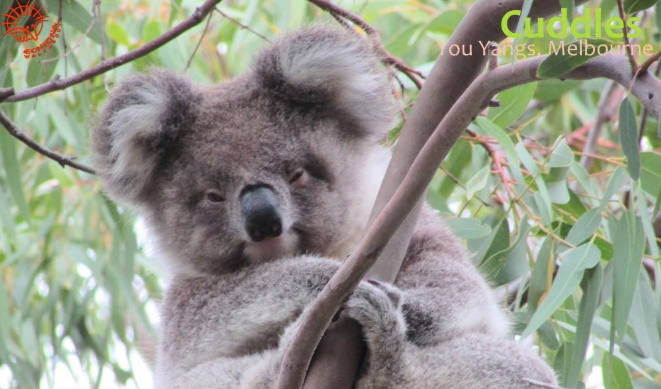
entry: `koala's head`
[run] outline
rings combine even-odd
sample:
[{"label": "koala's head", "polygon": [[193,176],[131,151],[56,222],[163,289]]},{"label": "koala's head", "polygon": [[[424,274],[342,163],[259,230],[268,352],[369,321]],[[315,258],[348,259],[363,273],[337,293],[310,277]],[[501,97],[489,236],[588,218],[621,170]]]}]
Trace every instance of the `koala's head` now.
[{"label": "koala's head", "polygon": [[162,71],[130,77],[114,89],[99,117],[93,137],[97,168],[108,194],[113,198],[136,209],[144,216],[161,252],[167,254],[176,272],[221,274],[258,262],[295,253],[341,256],[347,254],[361,234],[381,178],[382,156],[378,143],[391,127],[396,111],[387,75],[367,42],[349,33],[330,27],[313,27],[283,38],[262,52],[249,72],[233,80],[214,86],[198,85],[181,76]]}]

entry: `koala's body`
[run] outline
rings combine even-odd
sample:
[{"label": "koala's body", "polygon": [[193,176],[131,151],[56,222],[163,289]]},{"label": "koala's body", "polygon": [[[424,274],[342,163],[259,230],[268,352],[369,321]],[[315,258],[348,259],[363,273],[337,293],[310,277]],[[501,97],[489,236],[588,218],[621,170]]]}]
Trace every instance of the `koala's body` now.
[{"label": "koala's body", "polygon": [[[156,388],[273,388],[284,351],[303,311],[308,306],[360,239],[389,157],[377,143],[391,127],[397,111],[386,74],[368,43],[350,33],[327,27],[313,27],[285,37],[262,52],[250,72],[217,86],[199,86],[178,75],[162,71],[131,77],[114,90],[98,120],[93,139],[97,158],[96,164],[109,196],[136,209],[144,218],[160,252],[174,274],[162,308],[162,331],[155,377]],[[473,265],[465,249],[428,208],[423,210],[395,285],[361,282],[342,313],[360,322],[368,350],[367,368],[357,383],[357,388],[533,388],[535,382],[554,386],[554,374],[535,354],[505,337],[509,325],[490,289]]]}]

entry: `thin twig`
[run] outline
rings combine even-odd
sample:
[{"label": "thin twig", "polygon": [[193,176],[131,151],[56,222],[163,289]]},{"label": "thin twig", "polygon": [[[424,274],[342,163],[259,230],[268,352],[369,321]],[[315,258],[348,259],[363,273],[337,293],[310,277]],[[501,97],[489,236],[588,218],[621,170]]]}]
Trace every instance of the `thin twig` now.
[{"label": "thin twig", "polygon": [[661,59],[661,49],[654,54],[645,60],[640,66],[637,73],[641,74],[646,72],[652,64],[660,59]]},{"label": "thin twig", "polygon": [[69,166],[82,171],[92,174],[96,174],[93,168],[77,162],[71,157],[64,156],[60,154],[42,146],[30,138],[17,127],[1,109],[0,111],[0,122],[10,135],[16,138],[23,143],[37,152],[57,162],[62,166]]},{"label": "thin twig", "polygon": [[94,17],[91,22],[88,26],[86,30],[80,38],[74,45],[69,48],[69,50],[55,57],[46,59],[41,61],[41,63],[46,63],[58,60],[62,58],[66,57],[70,55],[77,49],[81,46],[83,41],[87,38],[92,28],[97,22]]},{"label": "thin twig", "polygon": [[209,28],[213,13],[209,13],[204,29],[194,49],[188,59],[185,67],[184,70],[187,70],[190,66],[193,59],[203,40]]},{"label": "thin twig", "polygon": [[[64,54],[68,51],[67,46],[65,30],[66,29],[62,28],[61,35],[62,50]],[[63,22],[62,14],[63,8],[63,0],[59,0],[58,3],[58,22],[61,23]],[[67,75],[68,69],[68,59],[65,55],[64,60],[64,68],[65,76]]]},{"label": "thin twig", "polygon": [[215,11],[217,12],[232,23],[236,25],[240,28],[242,29],[250,32],[267,42],[270,40],[265,36],[259,33],[250,27],[240,22],[236,19],[229,16],[229,15],[222,11],[217,7],[215,7]]},{"label": "thin twig", "polygon": [[611,97],[615,91],[619,88],[618,84],[613,81],[609,81],[604,88],[597,104],[597,111],[596,116],[592,125],[588,132],[587,140],[583,149],[585,153],[579,160],[579,164],[588,170],[589,170],[593,162],[589,155],[594,154],[598,140],[601,134],[603,126],[610,117],[611,105]]},{"label": "thin twig", "polygon": [[148,54],[169,42],[188,30],[201,22],[214,8],[214,7],[223,0],[207,0],[195,10],[191,16],[157,38],[134,50],[127,53],[102,62],[98,65],[74,75],[60,79],[56,78],[48,82],[29,88],[20,91],[5,101],[9,102],[15,102],[27,100],[56,90],[61,90],[80,83],[89,80],[98,75],[125,64]]},{"label": "thin twig", "polygon": [[103,22],[101,12],[101,0],[94,0],[93,6],[92,11],[93,9],[93,16],[97,21],[99,27],[99,31],[101,51],[101,61],[105,61],[105,35]]},{"label": "thin twig", "polygon": [[617,0],[618,10],[624,26],[622,30],[623,30],[623,38],[628,59],[629,59],[630,65],[632,70],[637,73],[638,71],[638,66],[635,58],[634,58],[628,35],[627,24],[627,16],[624,10],[623,4],[622,0]]},{"label": "thin twig", "polygon": [[[422,81],[418,78],[425,78],[421,72],[412,68],[407,65],[400,59],[388,52],[380,41],[378,32],[372,26],[357,15],[326,0],[307,0],[311,3],[323,10],[330,13],[335,19],[341,18],[349,21],[360,28],[370,37],[377,52],[382,58],[382,62],[387,65],[391,65],[404,74],[415,84],[418,89],[422,89]],[[345,27],[347,23],[342,23]]]}]

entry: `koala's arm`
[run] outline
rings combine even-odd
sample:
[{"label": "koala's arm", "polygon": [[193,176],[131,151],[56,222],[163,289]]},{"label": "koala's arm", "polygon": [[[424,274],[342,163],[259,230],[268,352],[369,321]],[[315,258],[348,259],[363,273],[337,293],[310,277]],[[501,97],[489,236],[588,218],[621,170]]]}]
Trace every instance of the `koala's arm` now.
[{"label": "koala's arm", "polygon": [[[157,371],[156,389],[177,388],[271,388],[278,373],[282,356],[299,324],[301,313],[318,294],[340,265],[338,261],[327,258],[301,256],[276,261],[242,270],[225,276],[176,279],[170,287],[163,309],[163,333]],[[343,314],[361,324],[373,363],[363,378],[363,382],[373,382],[378,388],[381,381],[397,382],[402,376],[402,357],[404,337],[404,319],[398,306],[400,296],[381,285],[362,282],[344,307]]]},{"label": "koala's arm", "polygon": [[429,207],[425,205],[422,210],[402,267],[394,284],[403,290],[403,310],[407,324],[407,340],[421,346],[429,346],[468,333],[478,332],[500,337],[506,335],[508,330],[508,321],[492,291],[470,260],[469,254],[449,229]]}]

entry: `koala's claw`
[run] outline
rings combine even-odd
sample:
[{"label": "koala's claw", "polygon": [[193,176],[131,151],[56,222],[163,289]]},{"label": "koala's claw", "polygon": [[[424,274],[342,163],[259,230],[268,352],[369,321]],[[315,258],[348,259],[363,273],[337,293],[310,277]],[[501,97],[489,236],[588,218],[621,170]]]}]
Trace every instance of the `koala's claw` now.
[{"label": "koala's claw", "polygon": [[365,336],[369,340],[371,335],[377,336],[397,337],[405,333],[405,322],[400,307],[401,293],[396,287],[389,287],[385,284],[371,280],[367,282],[361,282],[347,302],[342,307],[343,314],[356,320],[362,325]]},{"label": "koala's claw", "polygon": [[367,283],[371,284],[385,292],[392,301],[395,306],[399,309],[402,298],[402,293],[400,289],[393,285],[389,283],[382,282],[374,279],[367,279]]}]

